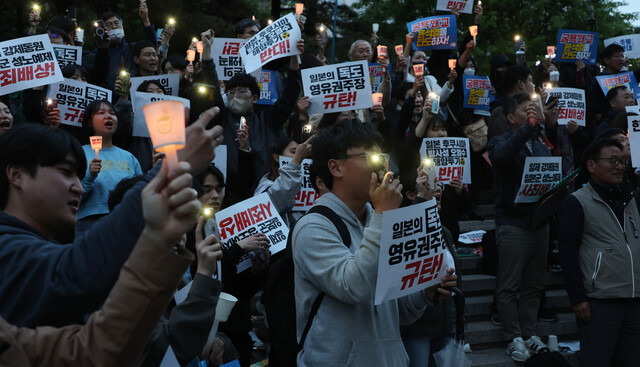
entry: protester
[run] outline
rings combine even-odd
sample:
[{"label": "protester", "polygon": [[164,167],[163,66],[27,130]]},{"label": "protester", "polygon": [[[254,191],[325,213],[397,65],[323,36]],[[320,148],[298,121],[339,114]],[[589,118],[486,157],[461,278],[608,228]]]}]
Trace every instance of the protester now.
[{"label": "protester", "polygon": [[617,140],[605,138],[592,142],[584,153],[584,166],[591,176],[588,184],[565,199],[558,216],[561,257],[566,288],[579,326],[581,347],[580,358],[581,366],[637,366],[640,362],[640,352],[635,342],[640,336],[640,303],[637,295],[639,290],[636,274],[640,274],[640,265],[634,258],[640,257],[640,247],[637,224],[640,220],[637,200],[629,189],[622,184],[625,165],[623,147]]}]

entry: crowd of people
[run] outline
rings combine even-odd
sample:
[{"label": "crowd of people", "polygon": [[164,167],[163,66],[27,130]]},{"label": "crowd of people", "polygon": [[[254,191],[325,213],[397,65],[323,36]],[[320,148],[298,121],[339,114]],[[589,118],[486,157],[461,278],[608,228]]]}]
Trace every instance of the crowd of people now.
[{"label": "crowd of people", "polygon": [[[559,243],[561,269],[580,333],[582,366],[640,366],[640,260],[638,177],[632,165],[625,107],[637,104],[632,89],[622,84],[604,93],[594,77],[628,71],[623,47],[612,44],[600,50],[598,64],[558,63],[547,57],[532,70],[524,58],[500,54],[489,57],[493,100],[489,117],[464,107],[462,75],[476,75],[478,58],[486,58],[468,32],[455,50],[413,50],[411,32],[394,66],[388,56],[376,55],[377,33],[368,40],[354,40],[346,56],[351,61],[380,62],[384,77],[375,91],[383,94],[382,102],[366,109],[310,115],[310,98],[302,93],[301,69],[328,65],[324,53],[327,40],[318,36],[316,53],[301,39],[295,46],[300,55],[271,61],[262,68],[273,71],[278,98],[273,105],[258,104],[262,90],[254,76],[239,71],[227,81],[220,81],[210,52],[216,33],[210,28],[200,33],[203,52],[191,63],[168,47],[175,28],[167,23],[158,38],[145,1],[138,8],[145,39],[126,40],[122,17],[111,11],[101,16],[105,37],[95,36],[96,50],[83,50],[82,64],[63,67],[63,77],[113,90],[113,100],[94,100],[85,107],[81,127],[64,124],[59,108],[46,103],[47,85],[0,96],[0,366],[125,366],[158,366],[170,347],[180,365],[219,366],[237,360],[240,366],[249,367],[257,342],[251,317],[262,313],[271,332],[270,365],[277,366],[429,366],[435,353],[456,335],[456,308],[450,293],[462,280],[452,267],[436,286],[374,306],[383,212],[436,199],[446,246],[457,261],[459,220],[480,218],[475,209],[484,192],[493,191],[498,262],[495,321],[509,340],[505,353],[519,363],[550,350],[536,331],[543,307],[549,250]],[[132,135],[134,110],[123,69],[133,77],[179,73],[179,96],[191,100],[186,119],[186,146],[178,152],[180,164],[170,171],[163,152],[154,151],[151,139]],[[270,255],[270,239],[261,232],[222,247],[214,213],[266,192],[290,230],[286,251]],[[569,177],[554,197],[559,209],[532,224],[535,203],[515,203],[528,157],[562,157],[562,177]],[[445,185],[434,183],[424,169],[419,150],[424,138],[469,137],[471,149],[471,185],[456,179]],[[586,124],[558,124],[558,99],[547,98],[551,87],[580,88],[586,93]],[[42,29],[37,12],[30,12],[28,35],[47,34],[52,44],[81,45],[72,16],[56,16]],[[294,210],[294,199],[303,184],[302,162],[311,158],[310,179],[319,196],[309,213]],[[212,342],[208,339],[221,291],[238,298],[227,321],[221,322]],[[251,39],[261,30],[260,22],[243,18],[229,37]],[[137,92],[167,94],[164,84],[152,78],[138,86]],[[288,276],[292,282],[288,295],[274,295],[274,279]],[[218,145],[226,149],[226,173],[212,163]],[[172,301],[173,292],[191,283],[186,300]],[[99,158],[88,142],[91,135],[103,138]],[[235,269],[247,253],[251,256],[251,268],[240,272]],[[471,15],[480,28],[483,12],[479,1]],[[374,156],[388,161],[385,171],[372,163]],[[435,114],[430,95],[438,94],[440,107]],[[212,92],[203,98],[201,85],[211,87]],[[289,274],[281,266],[289,259],[292,268]],[[415,74],[415,65],[423,65],[424,75]],[[280,156],[292,161],[280,167]],[[640,81],[640,69],[632,72]]]}]

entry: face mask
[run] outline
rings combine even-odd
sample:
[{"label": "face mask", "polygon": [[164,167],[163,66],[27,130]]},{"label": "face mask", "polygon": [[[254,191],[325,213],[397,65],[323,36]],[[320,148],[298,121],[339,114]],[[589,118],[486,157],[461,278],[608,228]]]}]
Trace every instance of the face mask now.
[{"label": "face mask", "polygon": [[559,77],[560,75],[559,71],[552,71],[549,73],[550,81],[554,82],[558,82],[559,81]]},{"label": "face mask", "polygon": [[118,28],[109,31],[109,36],[110,40],[116,42],[120,42],[124,37],[124,31],[122,28]]},{"label": "face mask", "polygon": [[475,75],[475,69],[471,68],[467,68],[464,70],[464,74],[469,75]]},{"label": "face mask", "polygon": [[233,98],[233,99],[229,101],[229,107],[232,113],[237,115],[241,115],[246,113],[251,108],[252,104],[252,100],[250,99],[243,99],[236,97]]}]

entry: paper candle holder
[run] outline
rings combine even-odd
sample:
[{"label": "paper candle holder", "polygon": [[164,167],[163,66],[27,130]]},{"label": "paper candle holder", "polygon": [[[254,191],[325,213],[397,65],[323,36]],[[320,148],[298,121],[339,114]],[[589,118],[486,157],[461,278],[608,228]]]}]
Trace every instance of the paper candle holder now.
[{"label": "paper candle holder", "polygon": [[477,36],[478,32],[478,27],[477,25],[473,25],[469,27],[470,34],[474,37]]},{"label": "paper candle holder", "polygon": [[303,13],[304,7],[304,3],[295,3],[295,11],[297,15],[301,15]]},{"label": "paper candle holder", "polygon": [[424,64],[416,64],[412,65],[414,72],[415,77],[419,77],[423,76],[424,72]]},{"label": "paper candle holder", "polygon": [[96,155],[96,160],[99,156],[99,152],[102,148],[102,136],[90,136],[90,141],[91,149],[95,151]]},{"label": "paper candle holder", "polygon": [[203,42],[201,41],[197,41],[196,44],[197,52],[201,54],[202,54],[203,50]]},{"label": "paper candle holder", "polygon": [[457,61],[457,59],[448,59],[448,64],[450,69],[453,70],[455,69]]},{"label": "paper candle holder", "polygon": [[189,62],[193,62],[195,59],[195,54],[196,52],[197,51],[189,49],[191,50],[187,50],[187,59]]},{"label": "paper candle holder", "polygon": [[395,51],[396,53],[399,57],[403,55],[404,52],[403,45],[396,45],[395,47]]},{"label": "paper candle holder", "polygon": [[383,93],[372,93],[372,98],[373,106],[380,105],[382,105],[383,95]]},{"label": "paper candle holder", "polygon": [[379,45],[378,47],[377,45],[377,50],[378,58],[386,58],[387,56],[387,46]]},{"label": "paper candle holder", "polygon": [[554,46],[547,46],[547,54],[550,58],[551,57],[555,54],[556,47]]},{"label": "paper candle holder", "polygon": [[142,109],[146,122],[149,133],[154,149],[165,153],[169,164],[169,169],[173,169],[177,164],[177,150],[184,148],[186,141],[184,103],[177,101],[158,101],[143,106]]},{"label": "paper candle holder", "polygon": [[373,23],[372,25],[372,29],[373,33],[377,33],[379,30],[379,24],[377,23]]}]

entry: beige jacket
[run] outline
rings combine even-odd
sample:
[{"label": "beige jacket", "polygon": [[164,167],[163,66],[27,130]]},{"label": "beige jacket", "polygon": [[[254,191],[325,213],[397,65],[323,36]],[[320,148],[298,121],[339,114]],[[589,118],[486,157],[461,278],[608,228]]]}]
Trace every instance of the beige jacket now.
[{"label": "beige jacket", "polygon": [[127,366],[135,364],[138,356],[174,291],[179,279],[193,259],[193,255],[185,250],[176,255],[173,250],[155,243],[143,232],[136,246],[120,273],[119,278],[111,292],[102,310],[93,313],[86,325],[74,325],[61,328],[43,327],[32,329],[14,327],[0,317],[0,366],[45,366],[49,367],[64,366]]}]

